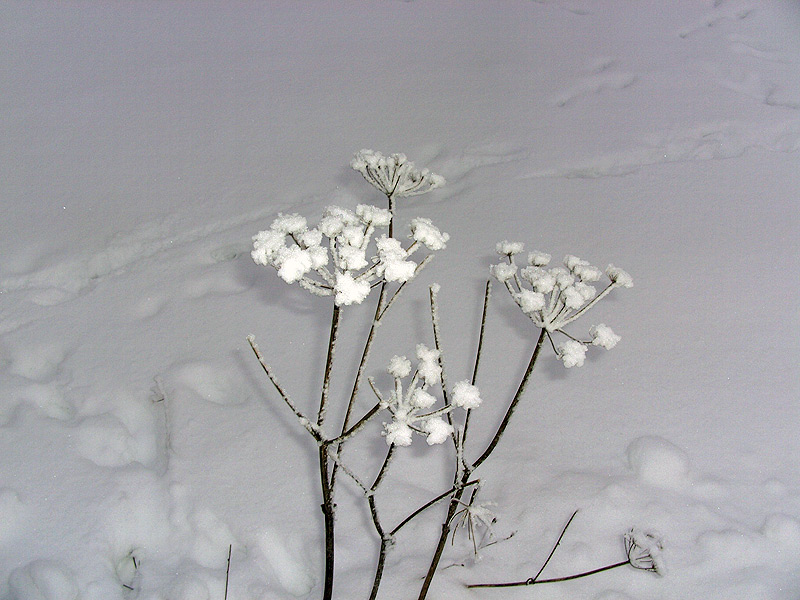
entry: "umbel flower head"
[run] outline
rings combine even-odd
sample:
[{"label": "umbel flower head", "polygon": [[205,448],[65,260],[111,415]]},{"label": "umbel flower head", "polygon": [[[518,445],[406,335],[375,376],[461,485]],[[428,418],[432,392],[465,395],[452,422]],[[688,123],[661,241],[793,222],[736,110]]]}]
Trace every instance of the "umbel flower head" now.
[{"label": "umbel flower head", "polygon": [[387,229],[391,221],[391,211],[368,205],[359,205],[354,212],[337,206],[329,206],[315,228],[309,228],[305,218],[297,214],[279,215],[268,230],[261,231],[253,237],[254,246],[251,255],[256,264],[274,267],[282,279],[288,283],[297,283],[312,293],[323,296],[333,295],[336,305],[359,304],[367,297],[371,289],[380,281],[405,283],[415,276],[425,259],[417,262],[411,256],[424,245],[429,251],[444,249],[449,236],[441,232],[427,219],[418,218],[411,221],[411,244],[404,248],[400,240],[376,232]]},{"label": "umbel flower head", "polygon": [[[566,255],[562,266],[546,269],[551,259],[551,255],[541,252],[528,253],[527,264],[519,269],[515,258],[523,252],[523,243],[504,241],[497,244],[497,253],[504,257],[503,261],[491,267],[492,274],[505,286],[520,309],[539,327],[545,330],[559,358],[567,368],[583,365],[588,344],[610,349],[621,339],[605,324],[594,325],[590,329],[591,340],[583,342],[566,333],[563,328],[582,316],[613,289],[618,287],[631,288],[633,284],[631,276],[620,268],[610,265],[604,271],[573,255]],[[602,279],[604,275],[609,281],[600,293],[592,284]],[[562,333],[567,339],[556,346],[551,336],[556,332]]]},{"label": "umbel flower head", "polygon": [[636,568],[653,572],[663,576],[666,572],[665,567],[661,553],[663,549],[663,545],[661,540],[653,534],[644,532],[636,528],[632,528],[624,537],[627,556],[630,565]]},{"label": "umbel flower head", "polygon": [[[441,367],[439,363],[439,351],[420,344],[416,348],[417,365],[412,375],[412,362],[404,356],[395,356],[391,359],[387,370],[393,376],[395,383],[393,390],[387,400],[374,386],[374,382],[370,379],[373,389],[384,407],[392,414],[392,420],[384,425],[384,435],[388,445],[409,446],[412,442],[414,433],[425,436],[429,445],[440,444],[447,440],[454,432],[453,426],[441,417],[458,407],[466,410],[479,407],[481,400],[478,388],[467,381],[460,381],[453,386],[451,404],[438,409],[433,408],[438,399],[427,390],[441,380]],[[406,387],[403,381],[410,376],[411,380]]]},{"label": "umbel flower head", "polygon": [[363,149],[356,153],[351,162],[351,167],[358,172],[372,185],[389,198],[405,197],[423,194],[445,184],[445,180],[442,176],[432,173],[427,169],[417,169],[412,162],[408,161],[406,155],[397,153],[385,156],[379,152],[367,149]]}]

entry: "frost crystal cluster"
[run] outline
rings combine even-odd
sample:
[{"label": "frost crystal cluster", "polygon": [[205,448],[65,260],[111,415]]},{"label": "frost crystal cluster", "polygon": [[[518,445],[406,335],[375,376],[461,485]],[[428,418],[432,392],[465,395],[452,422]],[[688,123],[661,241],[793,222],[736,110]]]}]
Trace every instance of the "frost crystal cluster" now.
[{"label": "frost crystal cluster", "polygon": [[[610,265],[604,271],[573,255],[566,255],[562,266],[547,268],[552,257],[548,254],[536,251],[528,254],[527,265],[519,268],[515,258],[523,252],[523,243],[504,241],[497,244],[496,251],[506,259],[490,268],[492,273],[505,286],[520,309],[539,327],[545,330],[559,357],[567,368],[584,365],[587,343],[609,349],[613,348],[620,339],[606,324],[600,324],[590,327],[591,340],[581,342],[565,332],[563,328],[582,316],[613,289],[618,287],[631,288],[633,284],[631,276],[620,268]],[[555,331],[565,335],[567,339],[556,346],[551,337]],[[599,294],[593,283],[601,280],[605,276],[609,281]]]},{"label": "frost crystal cluster", "polygon": [[[440,382],[442,369],[439,363],[440,351],[429,348],[423,344],[419,344],[416,349],[417,366],[412,376],[412,362],[404,356],[395,356],[391,359],[387,371],[393,376],[395,383],[393,390],[387,399],[379,392],[375,390],[384,408],[388,409],[392,416],[392,420],[384,425],[385,438],[388,445],[409,446],[415,433],[425,436],[429,445],[440,444],[446,441],[454,432],[453,425],[441,418],[458,406],[465,410],[478,407],[481,401],[478,388],[467,381],[460,381],[453,386],[451,404],[438,409],[433,408],[438,399],[427,390]],[[410,376],[411,380],[406,388],[402,381]]]},{"label": "frost crystal cluster", "polygon": [[251,255],[256,264],[274,267],[282,279],[288,283],[297,283],[312,293],[323,296],[334,295],[334,301],[338,306],[362,303],[376,283],[383,281],[404,283],[414,277],[422,261],[412,260],[412,255],[424,245],[429,251],[444,249],[449,236],[439,231],[428,219],[418,218],[410,222],[412,244],[404,248],[400,240],[378,232],[389,228],[392,218],[390,210],[368,205],[360,205],[353,211],[335,206],[328,207],[316,227],[309,228],[306,219],[298,214],[280,215],[268,230],[262,231],[253,237],[254,246]]},{"label": "frost crystal cluster", "polygon": [[363,149],[357,153],[351,162],[351,167],[362,174],[366,181],[390,198],[405,197],[422,194],[444,185],[446,181],[442,176],[432,173],[427,169],[417,169],[412,162],[408,161],[404,154],[398,153],[385,156],[379,152],[367,149]]}]

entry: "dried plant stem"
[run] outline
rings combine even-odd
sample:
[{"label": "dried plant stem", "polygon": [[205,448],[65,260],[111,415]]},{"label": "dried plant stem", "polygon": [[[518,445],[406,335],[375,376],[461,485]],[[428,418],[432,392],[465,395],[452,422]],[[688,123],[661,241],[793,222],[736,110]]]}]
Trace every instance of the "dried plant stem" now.
[{"label": "dried plant stem", "polygon": [[[424,511],[440,501],[454,493],[458,488],[454,486],[419,507],[399,523],[395,528],[391,530],[390,535],[394,535],[404,526],[414,518]],[[475,479],[467,482],[464,486],[464,488],[478,484],[479,480]]]},{"label": "dried plant stem", "polygon": [[460,480],[456,475],[455,490],[449,504],[446,517],[442,524],[440,537],[417,600],[425,600],[445,547],[447,539],[451,529],[451,523],[458,509],[465,490],[465,485],[471,473],[491,455],[502,437],[515,410],[525,390],[536,363],[547,332],[542,329],[523,377],[502,421],[485,451],[474,462],[463,469],[459,466],[458,470],[462,471]]},{"label": "dried plant stem", "polygon": [[577,514],[579,510],[575,510],[563,528],[559,536],[550,553],[535,576],[532,578],[532,582],[536,582],[555,553],[561,542],[568,528]]},{"label": "dried plant stem", "polygon": [[[383,281],[379,293],[379,297],[372,323],[370,327],[354,381],[350,397],[346,408],[342,427],[340,437],[344,436],[350,425],[350,421],[356,398],[358,394],[374,339],[376,331],[379,326],[386,304],[386,299],[387,293],[385,280]],[[332,469],[331,477],[330,481],[331,487],[335,486],[337,467],[335,464]],[[334,450],[337,454],[341,452],[342,441],[335,443]]]},{"label": "dried plant stem", "polygon": [[536,363],[547,333],[545,329],[542,329],[528,365],[522,379],[501,423],[492,439],[486,449],[481,456],[472,463],[473,470],[482,464],[492,453],[502,437],[515,410],[520,400],[524,394],[526,387]]},{"label": "dried plant stem", "polygon": [[229,582],[230,568],[232,549],[232,545],[229,545],[229,550],[227,559],[226,576],[225,583],[224,600],[227,600],[228,594],[228,586]]},{"label": "dried plant stem", "polygon": [[377,508],[375,497],[375,493],[385,476],[393,456],[396,448],[396,444],[391,444],[388,450],[380,470],[367,495],[371,515],[374,527],[380,538],[380,546],[377,564],[369,600],[376,600],[382,578],[387,552],[393,543],[393,533],[387,534],[381,524]]},{"label": "dried plant stem", "polygon": [[269,365],[265,361],[262,355],[253,335],[249,335],[247,339],[262,368],[279,394],[298,419],[301,424],[318,442],[322,441],[322,436],[318,428],[298,409],[280,384],[277,380]]},{"label": "dried plant stem", "polygon": [[568,581],[577,579],[597,574],[606,571],[631,564],[629,560],[625,560],[620,562],[577,574],[562,577],[547,579],[536,579],[532,578],[522,581],[502,583],[484,584],[472,584],[465,586],[468,588],[480,588],[517,587],[548,583],[552,583]]},{"label": "dried plant stem", "polygon": [[[321,507],[324,518],[325,546],[325,570],[323,594],[323,600],[331,600],[333,591],[335,552],[335,506],[330,475],[330,467],[329,444],[321,443],[318,452],[322,503]],[[326,415],[330,384],[330,380],[341,315],[339,306],[334,303],[329,337],[328,348],[317,421],[318,430],[321,431]]]},{"label": "dried plant stem", "polygon": [[[483,306],[481,320],[478,343],[471,381],[472,386],[476,384],[478,371],[482,352],[485,332],[488,307],[491,297],[492,285],[491,280],[487,280],[485,285]],[[463,448],[466,441],[471,413],[471,409],[467,410],[459,442],[462,453],[461,461],[463,461]]]}]

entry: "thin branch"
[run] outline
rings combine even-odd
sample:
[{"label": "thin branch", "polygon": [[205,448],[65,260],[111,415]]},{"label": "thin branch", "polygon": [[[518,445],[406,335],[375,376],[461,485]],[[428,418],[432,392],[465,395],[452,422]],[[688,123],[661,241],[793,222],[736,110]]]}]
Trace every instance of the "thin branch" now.
[{"label": "thin branch", "polygon": [[326,441],[325,444],[340,444],[352,437],[362,429],[379,411],[383,407],[383,403],[379,402],[372,407],[360,420],[344,433],[337,437]]},{"label": "thin branch", "polygon": [[[441,372],[441,385],[445,407],[450,408],[450,401],[447,390],[447,380],[442,348],[438,306],[438,298],[437,298],[439,286],[435,284],[430,286],[429,291],[431,319],[434,337],[435,348],[439,351],[438,362]],[[452,426],[452,416],[448,411],[447,416],[448,424]],[[456,442],[455,432],[451,436],[455,444]]]},{"label": "thin branch", "polygon": [[301,425],[319,442],[324,441],[320,429],[299,411],[283,388],[278,382],[271,369],[265,361],[255,341],[255,336],[250,334],[247,339],[262,368],[279,394],[298,419]]},{"label": "thin branch", "polygon": [[225,581],[225,585],[224,600],[227,600],[228,594],[228,589],[230,569],[231,557],[232,549],[232,545],[229,545],[229,550],[227,560],[226,577]]},{"label": "thin branch", "polygon": [[433,258],[434,254],[429,254],[419,263],[415,269],[414,273],[410,279],[400,284],[398,288],[393,294],[377,317],[379,321],[389,309],[406,286],[409,283],[422,271]]},{"label": "thin branch", "polygon": [[[488,309],[488,306],[491,298],[492,284],[491,280],[487,279],[485,288],[483,305],[479,335],[471,382],[472,386],[476,384],[478,371],[482,354]],[[460,441],[460,447],[462,454],[468,431],[471,409],[467,409],[466,413]]]},{"label": "thin branch", "polygon": [[362,490],[365,494],[370,495],[370,489],[362,482],[358,476],[343,463],[340,457],[337,453],[332,450],[328,450],[328,456],[333,460],[335,464],[343,470]]},{"label": "thin branch", "polygon": [[396,449],[396,446],[393,442],[389,447],[383,463],[381,468],[370,489],[373,492],[375,492],[381,483],[388,469],[388,467],[393,457],[393,455]]},{"label": "thin branch", "polygon": [[528,381],[537,361],[546,334],[546,330],[542,329],[525,373],[515,394],[499,427],[489,445],[480,457],[472,463],[472,468],[475,469],[491,455],[502,436],[525,390]]},{"label": "thin branch", "polygon": [[535,580],[532,578],[522,581],[504,583],[484,584],[471,584],[465,586],[468,588],[512,587],[517,587],[548,583],[563,582],[589,576],[631,564],[629,560],[628,560],[573,575],[555,578]]},{"label": "thin branch", "polygon": [[576,509],[565,525],[560,534],[556,542],[547,558],[541,567],[536,575],[532,578],[532,582],[536,582],[555,553],[561,542],[568,528],[578,512]]},{"label": "thin branch", "polygon": [[334,303],[331,324],[328,347],[320,403],[317,420],[317,425],[321,428],[325,419],[329,394],[331,374],[340,320],[340,306]]},{"label": "thin branch", "polygon": [[455,492],[459,489],[463,489],[470,486],[478,484],[480,480],[477,479],[466,482],[463,486],[454,486],[419,507],[399,523],[395,528],[391,530],[390,535],[394,535],[405,525],[421,513],[443,499]]}]

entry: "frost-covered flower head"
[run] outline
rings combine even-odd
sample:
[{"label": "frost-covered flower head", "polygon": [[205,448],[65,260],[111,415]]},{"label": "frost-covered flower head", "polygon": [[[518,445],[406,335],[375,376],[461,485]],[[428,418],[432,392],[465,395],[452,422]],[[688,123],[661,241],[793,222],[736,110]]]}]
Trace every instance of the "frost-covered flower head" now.
[{"label": "frost-covered flower head", "polygon": [[[559,358],[567,368],[583,365],[588,344],[610,349],[621,339],[605,324],[594,325],[590,329],[591,340],[582,343],[564,332],[563,328],[585,314],[593,306],[615,288],[629,288],[633,286],[632,278],[627,272],[611,264],[604,271],[573,255],[566,255],[561,266],[546,268],[552,257],[548,254],[536,251],[528,254],[527,264],[521,268],[516,264],[516,257],[522,254],[523,247],[521,243],[504,241],[497,244],[497,252],[505,259],[490,268],[494,277],[504,284],[519,307],[537,326],[545,330]],[[555,331],[567,335],[567,340],[557,346],[553,342],[552,335]],[[609,282],[599,293],[593,284],[601,280],[605,274]]]},{"label": "frost-covered flower head", "polygon": [[663,543],[658,537],[651,533],[644,532],[636,528],[632,528],[624,537],[627,556],[630,565],[638,569],[646,570],[654,572],[660,575],[665,575],[666,571],[662,555]]},{"label": "frost-covered flower head", "polygon": [[351,162],[351,166],[354,170],[359,171],[368,182],[389,198],[405,197],[423,194],[433,189],[443,186],[445,182],[444,178],[425,169],[417,169],[412,162],[408,161],[404,154],[393,154],[385,156],[379,152],[367,149],[363,149],[355,154]]},{"label": "frost-covered flower head", "polygon": [[[441,367],[439,363],[439,351],[420,344],[416,348],[416,369],[412,372],[412,362],[404,356],[395,356],[391,359],[387,370],[393,376],[395,383],[393,390],[387,399],[376,391],[384,406],[392,414],[392,420],[384,425],[384,435],[388,445],[409,446],[412,442],[414,433],[425,436],[429,445],[440,444],[447,440],[454,432],[453,426],[441,417],[458,407],[465,410],[479,407],[481,400],[478,388],[467,381],[460,381],[453,386],[451,404],[437,409],[432,408],[439,401],[429,390],[441,380]],[[403,384],[410,377],[410,382]]]},{"label": "frost-covered flower head", "polygon": [[340,306],[361,303],[376,284],[382,281],[403,283],[414,277],[423,262],[412,259],[412,255],[424,245],[430,251],[444,249],[449,236],[441,232],[427,219],[413,219],[410,226],[412,243],[405,248],[399,240],[377,232],[388,229],[391,221],[391,211],[368,205],[360,205],[353,211],[335,206],[328,207],[316,227],[310,229],[305,218],[297,214],[279,215],[268,230],[262,231],[253,237],[254,245],[251,255],[256,264],[274,267],[282,279],[290,284],[297,282],[312,293],[324,296],[333,295],[335,303]]}]

